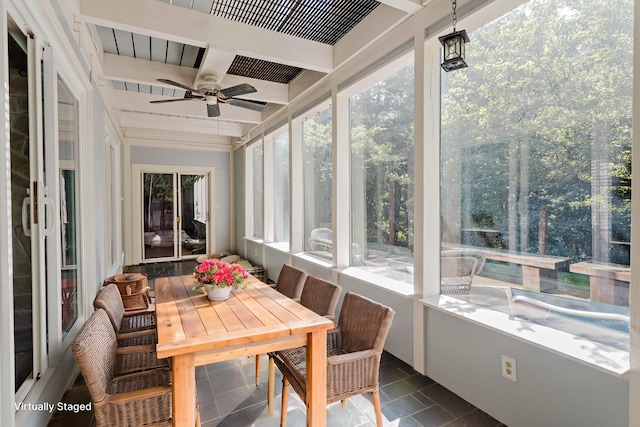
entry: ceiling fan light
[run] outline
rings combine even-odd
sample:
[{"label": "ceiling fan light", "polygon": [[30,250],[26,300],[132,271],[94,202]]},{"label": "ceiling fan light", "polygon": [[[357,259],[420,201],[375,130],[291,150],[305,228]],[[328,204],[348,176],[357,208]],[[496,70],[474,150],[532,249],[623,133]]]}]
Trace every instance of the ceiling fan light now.
[{"label": "ceiling fan light", "polygon": [[208,105],[214,105],[218,103],[218,100],[216,96],[212,95],[207,95],[206,94],[205,99]]}]

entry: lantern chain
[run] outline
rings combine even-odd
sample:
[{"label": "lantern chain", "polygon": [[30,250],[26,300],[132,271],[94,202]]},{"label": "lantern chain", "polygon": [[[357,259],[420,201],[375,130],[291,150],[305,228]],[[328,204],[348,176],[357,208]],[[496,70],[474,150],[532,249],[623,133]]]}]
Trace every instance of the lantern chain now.
[{"label": "lantern chain", "polygon": [[455,33],[455,30],[457,22],[457,15],[456,10],[457,4],[457,0],[452,0],[453,21],[453,30]]}]

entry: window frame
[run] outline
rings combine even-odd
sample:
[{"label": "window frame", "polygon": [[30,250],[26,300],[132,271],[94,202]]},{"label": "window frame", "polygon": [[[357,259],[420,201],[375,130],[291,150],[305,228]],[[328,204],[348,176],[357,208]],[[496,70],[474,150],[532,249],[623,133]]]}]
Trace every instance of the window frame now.
[{"label": "window frame", "polygon": [[[340,154],[348,153],[348,156],[344,156],[339,159],[343,164],[341,168],[348,167],[349,188],[352,184],[353,174],[351,156],[351,133],[350,114],[343,114],[350,110],[350,98],[382,82],[396,73],[411,65],[414,66],[414,78],[415,74],[415,51],[412,44],[410,50],[402,49],[394,52],[381,64],[373,69],[366,75],[340,90],[337,95],[339,108],[344,113],[338,118],[344,122],[338,124],[338,141]],[[352,258],[352,220],[353,210],[351,206],[351,197],[344,198],[344,189],[335,191],[343,191],[343,194],[339,194],[335,200],[349,200],[347,208],[350,216],[346,218],[342,214],[340,221],[347,221],[349,239],[347,244],[340,247],[338,257],[347,262],[347,272],[367,281],[376,284],[385,283],[384,287],[397,288],[403,295],[412,292],[415,285],[415,274],[413,278],[413,283],[386,277],[373,271],[354,265]],[[417,136],[414,128],[413,153],[415,157]],[[414,101],[413,122],[415,127],[417,113]],[[415,272],[416,259],[414,252],[411,270]],[[414,207],[413,217],[417,216],[418,210]],[[414,97],[415,95],[416,79],[414,79]],[[414,197],[416,190],[414,186]],[[413,234],[415,238],[415,228]]]},{"label": "window frame", "polygon": [[[264,242],[264,215],[265,211],[264,206],[264,147],[262,137],[259,137],[247,144],[245,148],[245,175],[246,179],[245,184],[245,220],[246,238],[258,242]],[[261,161],[262,167],[262,183],[257,187],[255,181],[257,173],[254,169],[255,153],[258,148],[262,150],[262,157]],[[262,205],[260,217],[258,218],[255,211],[256,208],[255,203],[259,196]],[[260,191],[260,195],[256,194],[256,187]]]},{"label": "window frame", "polygon": [[[304,128],[306,122],[329,110],[332,114],[331,127],[331,135],[333,135],[333,115],[331,99],[328,98],[316,104],[292,120],[292,147],[298,147],[298,151],[295,158],[299,160],[299,171],[295,176],[301,178],[294,181],[302,184],[297,187],[298,204],[296,212],[299,212],[299,216],[302,220],[299,225],[299,243],[296,252],[300,252],[310,256],[313,260],[317,260],[319,263],[333,265],[334,256],[332,250],[330,258],[319,257],[308,250],[308,243],[309,231],[307,227],[309,220],[309,216],[307,200],[308,192],[305,191],[307,178],[305,165],[305,135]],[[333,190],[334,172],[333,149],[334,143],[331,137],[332,156],[331,163],[332,176],[331,185],[332,189],[331,206],[331,222],[330,227],[333,232],[334,225],[334,204]],[[296,191],[296,189],[292,187],[292,191]]]},{"label": "window frame", "polygon": [[[289,250],[291,238],[290,214],[291,210],[291,141],[288,122],[266,133],[263,138],[263,190],[264,242],[284,250]],[[286,160],[289,166],[285,173],[278,175],[282,170],[281,164],[276,160],[277,149],[276,145],[280,137],[285,137],[287,147]],[[284,217],[278,211],[280,203],[284,203],[288,198],[288,211]],[[280,239],[279,235],[286,229],[287,239]],[[284,194],[283,187],[286,178],[287,194]],[[278,224],[279,219],[284,222]]]}]

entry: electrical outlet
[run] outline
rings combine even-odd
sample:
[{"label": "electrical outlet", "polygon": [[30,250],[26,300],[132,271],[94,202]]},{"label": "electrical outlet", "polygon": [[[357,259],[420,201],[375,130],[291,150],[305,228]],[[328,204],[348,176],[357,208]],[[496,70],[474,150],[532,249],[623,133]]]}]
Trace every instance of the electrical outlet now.
[{"label": "electrical outlet", "polygon": [[503,377],[514,382],[517,382],[517,378],[516,359],[503,355],[501,357],[501,364],[502,368],[501,369]]}]

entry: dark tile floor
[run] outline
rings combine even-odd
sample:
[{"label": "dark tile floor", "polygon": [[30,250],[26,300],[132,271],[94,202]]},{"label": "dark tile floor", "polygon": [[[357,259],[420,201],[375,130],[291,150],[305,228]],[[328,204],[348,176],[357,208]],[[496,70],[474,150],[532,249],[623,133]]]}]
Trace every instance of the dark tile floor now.
[{"label": "dark tile floor", "polygon": [[[380,370],[380,393],[385,426],[404,427],[423,426],[472,427],[505,426],[429,378],[421,375],[408,365],[385,351]],[[268,416],[266,402],[267,358],[263,355],[259,387],[254,384],[254,358],[247,358],[201,366],[196,369],[196,379],[203,427],[243,427],[247,426],[268,427],[279,425],[281,382],[279,372],[276,382],[276,396],[274,416]],[[369,394],[350,398],[344,406],[340,403],[329,405],[327,411],[327,425],[345,427],[375,426],[375,418]],[[126,272],[143,272],[149,275],[151,288],[154,277],[192,273],[195,262],[161,263],[149,265],[128,267]],[[96,426],[91,414],[55,414],[48,426],[55,427]],[[288,409],[287,424],[293,427],[306,425],[304,405],[292,391]],[[87,389],[80,376],[62,400],[75,403],[90,401]]]}]

